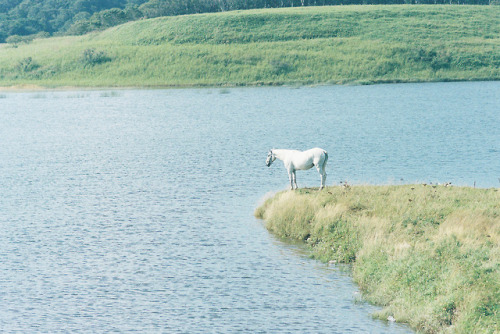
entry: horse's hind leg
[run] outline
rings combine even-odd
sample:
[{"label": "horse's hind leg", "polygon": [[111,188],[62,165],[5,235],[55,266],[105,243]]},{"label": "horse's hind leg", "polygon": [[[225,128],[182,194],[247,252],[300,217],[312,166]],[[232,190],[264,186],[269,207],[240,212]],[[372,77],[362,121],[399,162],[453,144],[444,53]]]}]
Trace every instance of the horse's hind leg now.
[{"label": "horse's hind leg", "polygon": [[326,169],[328,158],[328,154],[325,150],[325,158],[322,164],[322,188],[324,188],[326,184],[326,180],[327,176]]},{"label": "horse's hind leg", "polygon": [[317,167],[318,173],[320,174],[321,178],[321,185],[319,189],[320,190],[322,190],[325,186],[327,174],[325,168],[326,163],[322,164],[324,165],[318,166]]},{"label": "horse's hind leg", "polygon": [[327,174],[325,169],[323,167],[323,170],[321,178],[321,189],[323,189],[325,187],[326,183]]},{"label": "horse's hind leg", "polygon": [[[293,182],[295,186],[295,189],[299,189],[298,188],[296,181],[296,172],[294,171],[292,172],[293,178]],[[293,190],[293,187],[292,188]]]}]

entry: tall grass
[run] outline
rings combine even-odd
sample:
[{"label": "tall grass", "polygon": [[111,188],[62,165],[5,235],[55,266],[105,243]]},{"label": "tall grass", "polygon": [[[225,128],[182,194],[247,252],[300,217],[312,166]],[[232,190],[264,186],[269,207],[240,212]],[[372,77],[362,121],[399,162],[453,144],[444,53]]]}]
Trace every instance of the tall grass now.
[{"label": "tall grass", "polygon": [[456,187],[408,185],[404,186],[374,186],[332,187],[321,192],[302,189],[294,192],[283,192],[268,200],[255,211],[256,216],[265,220],[269,230],[281,237],[303,240],[310,248],[313,257],[325,261],[352,263],[354,278],[361,288],[367,300],[384,307],[376,316],[385,319],[391,315],[398,321],[408,323],[418,330],[430,333],[448,332],[461,333],[500,333],[500,195],[497,189],[479,189]]},{"label": "tall grass", "polygon": [[132,22],[97,33],[76,37],[63,37],[34,40],[31,44],[15,46],[0,47],[0,85],[38,84],[46,86],[176,86],[341,83],[403,82],[455,80],[498,80],[500,76],[500,29],[498,23],[500,7],[495,6],[362,6],[316,7],[256,10],[159,18]]}]

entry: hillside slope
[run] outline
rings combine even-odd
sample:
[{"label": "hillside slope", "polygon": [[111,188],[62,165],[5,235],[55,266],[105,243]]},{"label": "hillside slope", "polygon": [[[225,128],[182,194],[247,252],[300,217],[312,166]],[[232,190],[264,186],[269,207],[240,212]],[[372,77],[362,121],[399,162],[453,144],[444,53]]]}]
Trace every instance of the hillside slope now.
[{"label": "hillside slope", "polygon": [[184,86],[231,85],[401,82],[461,80],[498,80],[500,76],[500,7],[496,6],[362,6],[316,7],[256,10],[157,18],[127,23],[104,31],[83,36],[40,39],[28,44],[0,45],[0,86],[31,84],[51,87],[64,86]]}]

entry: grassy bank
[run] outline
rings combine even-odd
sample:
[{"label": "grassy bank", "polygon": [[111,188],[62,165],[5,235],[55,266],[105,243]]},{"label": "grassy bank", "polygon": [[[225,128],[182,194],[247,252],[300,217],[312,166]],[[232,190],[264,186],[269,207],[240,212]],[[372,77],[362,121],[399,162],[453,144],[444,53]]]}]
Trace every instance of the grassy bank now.
[{"label": "grassy bank", "polygon": [[35,40],[29,44],[0,45],[0,86],[35,85],[52,87],[69,86],[182,86],[231,85],[400,82],[462,80],[500,80],[500,28],[498,21],[500,6],[401,6],[356,6],[316,7],[258,10],[161,18],[132,22],[97,33],[75,37],[64,37]]},{"label": "grassy bank", "polygon": [[391,315],[399,322],[404,322],[421,331],[432,333],[446,332],[461,333],[500,333],[500,194],[498,189],[477,189],[461,187],[408,185],[404,186],[371,186],[331,187],[321,192],[305,189],[280,193],[265,202],[254,214],[265,221],[269,230],[281,237],[302,240],[310,246],[312,256],[321,260],[352,263],[354,278],[361,288],[365,299],[384,307],[376,316],[385,319]]}]

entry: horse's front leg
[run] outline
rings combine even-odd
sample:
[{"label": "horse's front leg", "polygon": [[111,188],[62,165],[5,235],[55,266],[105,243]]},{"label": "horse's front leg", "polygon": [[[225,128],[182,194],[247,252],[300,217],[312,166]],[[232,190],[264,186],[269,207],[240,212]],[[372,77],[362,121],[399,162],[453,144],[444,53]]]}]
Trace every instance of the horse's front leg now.
[{"label": "horse's front leg", "polygon": [[290,170],[288,170],[288,173],[290,185],[290,190],[291,190],[295,189],[293,187],[293,172]]},{"label": "horse's front leg", "polygon": [[293,171],[292,174],[293,178],[293,182],[295,186],[295,189],[299,189],[298,188],[296,181],[296,171]]},{"label": "horse's front leg", "polygon": [[295,171],[291,169],[287,169],[289,177],[290,185],[290,190],[294,190],[294,185],[296,190],[297,186],[296,181],[296,176]]}]

